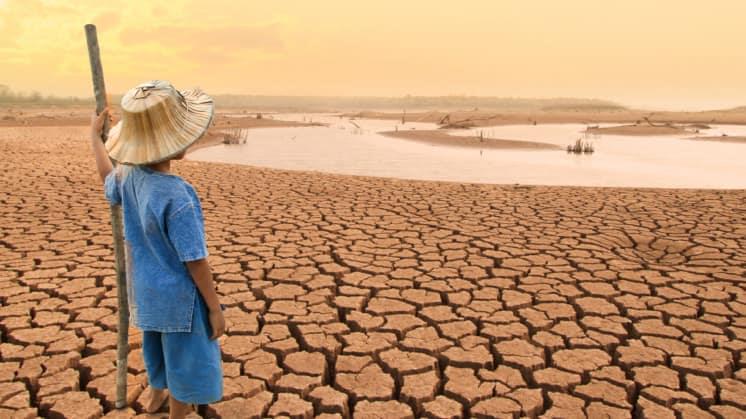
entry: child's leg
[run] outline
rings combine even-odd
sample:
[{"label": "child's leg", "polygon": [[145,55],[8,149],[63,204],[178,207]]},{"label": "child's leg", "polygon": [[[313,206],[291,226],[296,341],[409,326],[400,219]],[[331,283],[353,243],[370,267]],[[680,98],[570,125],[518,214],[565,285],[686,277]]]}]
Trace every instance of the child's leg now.
[{"label": "child's leg", "polygon": [[188,404],[180,402],[173,397],[169,397],[169,419],[184,419],[191,410],[191,406]]},{"label": "child's leg", "polygon": [[150,399],[144,407],[146,412],[151,413],[158,411],[165,401],[168,396],[166,391],[167,383],[161,333],[150,331],[143,331],[142,346],[143,357],[147,373],[150,386]]}]

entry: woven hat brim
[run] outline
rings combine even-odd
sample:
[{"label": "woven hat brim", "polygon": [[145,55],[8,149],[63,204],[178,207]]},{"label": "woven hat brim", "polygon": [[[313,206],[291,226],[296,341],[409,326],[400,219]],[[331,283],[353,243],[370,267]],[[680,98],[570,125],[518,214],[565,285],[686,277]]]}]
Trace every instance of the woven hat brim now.
[{"label": "woven hat brim", "polygon": [[214,116],[214,106],[213,99],[198,89],[180,92],[184,99],[185,106],[174,107],[168,109],[167,117],[162,120],[148,120],[147,125],[159,128],[154,132],[135,132],[124,127],[124,118],[110,129],[106,144],[109,156],[119,164],[139,165],[156,163],[171,159],[182,152],[202,137],[209,128]]}]

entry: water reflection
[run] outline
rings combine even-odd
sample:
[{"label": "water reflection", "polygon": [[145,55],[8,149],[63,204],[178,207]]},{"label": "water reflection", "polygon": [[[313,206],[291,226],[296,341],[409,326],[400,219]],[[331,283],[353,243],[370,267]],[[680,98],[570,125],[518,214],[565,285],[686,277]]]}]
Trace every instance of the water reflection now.
[{"label": "water reflection", "polygon": [[[746,188],[746,145],[721,142],[686,140],[669,136],[649,136],[641,137],[606,135],[589,137],[594,143],[595,153],[591,155],[571,155],[563,151],[527,150],[497,150],[436,146],[383,136],[378,132],[408,129],[436,129],[435,124],[402,121],[339,118],[334,115],[276,115],[275,119],[322,122],[329,126],[250,129],[247,143],[242,145],[220,145],[194,151],[189,159],[242,164],[291,170],[315,171],[355,175],[479,183],[602,186],[712,188]],[[582,136],[586,126],[579,124],[539,124],[490,127],[453,131],[453,135],[479,135],[479,130],[488,138],[540,141],[564,147]],[[723,133],[733,136],[746,134],[746,126],[717,126],[698,134],[717,136]]]}]

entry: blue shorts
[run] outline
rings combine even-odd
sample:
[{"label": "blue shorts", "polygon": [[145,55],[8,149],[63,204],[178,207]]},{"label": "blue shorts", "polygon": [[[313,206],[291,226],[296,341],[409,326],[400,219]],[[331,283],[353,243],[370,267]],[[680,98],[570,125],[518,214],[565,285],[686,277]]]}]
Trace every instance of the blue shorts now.
[{"label": "blue shorts", "polygon": [[211,331],[207,308],[201,295],[197,291],[192,320],[192,332],[180,332],[166,333],[151,331],[143,331],[142,344],[143,356],[149,383],[153,388],[160,389],[168,388],[171,396],[180,402],[191,404],[207,404],[219,401],[223,393],[223,373],[220,348],[218,340],[210,340]]}]

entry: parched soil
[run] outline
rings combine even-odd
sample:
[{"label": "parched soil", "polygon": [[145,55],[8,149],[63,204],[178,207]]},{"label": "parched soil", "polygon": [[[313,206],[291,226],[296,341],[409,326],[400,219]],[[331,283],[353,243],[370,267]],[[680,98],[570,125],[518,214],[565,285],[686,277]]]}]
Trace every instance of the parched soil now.
[{"label": "parched soil", "polygon": [[[196,162],[177,162],[177,172],[195,185],[204,205],[210,257],[229,325],[223,341],[225,400],[210,407],[211,415],[231,418],[270,417],[440,418],[485,417],[746,417],[746,191],[720,191],[497,186],[391,180],[282,171]],[[0,128],[0,373],[0,417],[48,417],[96,418],[111,410],[114,400],[116,294],[108,210],[88,149],[85,128]],[[129,364],[129,409],[114,417],[131,417],[142,411],[146,379],[138,334],[132,330]]]},{"label": "parched soil", "polygon": [[[83,108],[0,108],[0,127],[28,127],[69,126],[89,126],[93,109]],[[211,129],[216,130],[238,128],[256,128],[302,126],[315,126],[321,124],[278,120],[271,115],[263,114],[260,118],[258,113],[234,109],[217,111]],[[120,117],[121,110],[116,106],[112,106],[112,111],[115,116]]]},{"label": "parched soil", "polygon": [[485,149],[534,150],[561,150],[561,147],[551,144],[539,142],[520,140],[482,138],[475,136],[455,136],[440,130],[401,130],[395,131],[380,132],[382,135],[414,141],[432,145],[445,146],[452,146]]},{"label": "parched soil", "polygon": [[[89,126],[93,109],[73,107],[73,108],[0,108],[0,128],[23,127],[27,128],[38,127],[74,127]],[[236,129],[269,128],[307,126],[317,126],[322,124],[309,122],[301,122],[278,120],[269,115],[264,115],[259,119],[257,113],[251,113],[241,110],[234,109],[223,112],[216,112],[213,122],[207,133],[189,148],[188,152],[192,152],[201,148],[222,144],[226,134]],[[112,107],[112,111],[117,118],[121,117],[119,107]]]}]

